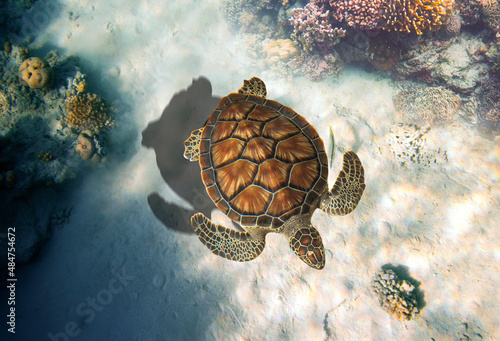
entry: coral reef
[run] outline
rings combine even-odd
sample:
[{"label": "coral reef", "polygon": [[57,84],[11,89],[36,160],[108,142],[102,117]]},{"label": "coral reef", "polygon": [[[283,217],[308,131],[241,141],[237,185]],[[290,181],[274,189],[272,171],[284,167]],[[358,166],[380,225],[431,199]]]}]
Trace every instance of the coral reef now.
[{"label": "coral reef", "polygon": [[404,321],[409,321],[419,313],[417,298],[417,293],[414,286],[406,280],[402,280],[395,274],[393,270],[388,269],[379,271],[374,277],[372,281],[372,289],[377,298],[380,305],[389,315],[396,319]]},{"label": "coral reef", "polygon": [[294,28],[292,39],[298,42],[304,51],[311,52],[316,49],[317,51],[327,52],[335,45],[339,43],[341,38],[345,36],[346,31],[340,28],[333,27],[331,23],[331,18],[330,11],[323,6],[319,6],[310,2],[305,7],[292,10],[293,17],[289,19]]},{"label": "coral reef", "polygon": [[324,56],[316,55],[308,55],[304,54],[294,59],[290,64],[294,70],[297,70],[307,78],[314,81],[322,80],[329,76],[338,74],[338,73],[345,65],[338,54],[334,50],[333,52]]},{"label": "coral reef", "polygon": [[453,0],[389,0],[383,3],[381,16],[386,23],[383,29],[390,31],[406,32],[407,33],[414,32],[421,36],[423,30],[430,29],[434,29],[438,26],[446,24],[452,11]]},{"label": "coral reef", "polygon": [[[63,109],[68,96],[75,96],[85,89],[85,75],[80,72],[77,58],[73,57],[60,56],[55,50],[51,51],[43,58],[54,70],[53,86],[42,91],[32,89],[21,84],[19,76],[19,66],[30,56],[27,48],[17,45],[11,45],[11,52],[0,51],[0,188],[8,189],[12,193],[19,193],[38,185],[60,184],[75,177],[84,170],[84,163],[74,150],[74,144],[79,134],[64,126],[64,114]],[[106,152],[100,136],[100,155],[93,136],[91,135],[93,145],[96,150],[96,158],[100,158]]]},{"label": "coral reef", "polygon": [[287,22],[288,18],[291,17],[291,12],[286,10],[291,4],[283,4],[283,0],[225,0],[224,3],[225,12],[229,22],[233,27],[243,32],[247,32],[264,34],[265,38],[275,38],[284,37],[285,33],[285,26],[282,22]]},{"label": "coral reef", "polygon": [[485,22],[492,29],[500,30],[500,6],[498,0],[480,0],[480,6],[481,12]]},{"label": "coral reef", "polygon": [[292,41],[293,40],[287,39],[279,39],[275,40],[269,40],[263,43],[263,52],[266,57],[265,59],[268,64],[274,64],[280,61],[287,62],[298,55],[299,51]]},{"label": "coral reef", "polygon": [[35,57],[31,57],[23,61],[19,69],[19,74],[22,84],[26,85],[33,89],[37,89],[49,87],[52,83],[53,79],[53,71],[47,61],[41,58]]},{"label": "coral reef", "polygon": [[476,54],[476,52],[485,47],[484,43],[467,33],[463,33],[459,38],[452,42],[437,45],[432,42],[422,43],[418,51],[413,51],[402,57],[405,59],[397,64],[394,69],[394,78],[398,80],[408,79],[412,79],[432,85],[436,83],[443,85],[459,93],[467,94],[473,91],[479,84],[481,78],[487,75],[490,66],[486,58]]},{"label": "coral reef", "polygon": [[457,8],[460,15],[462,24],[466,26],[474,25],[480,20],[481,14],[481,0],[455,0],[455,7]]},{"label": "coral reef", "polygon": [[396,45],[388,41],[380,39],[371,39],[367,50],[368,56],[367,60],[378,70],[385,71],[392,69],[400,60],[401,49]]},{"label": "coral reef", "polygon": [[399,91],[393,98],[395,109],[411,122],[419,121],[423,121],[427,123],[434,123],[454,120],[461,103],[461,98],[453,92],[441,86],[435,87],[413,87]]},{"label": "coral reef", "polygon": [[452,37],[455,37],[459,35],[461,30],[461,17],[458,15],[454,14],[450,16],[449,22],[445,25],[444,24],[438,32],[438,35],[443,39],[448,39]]},{"label": "coral reef", "polygon": [[425,135],[430,131],[430,127],[424,129],[412,124],[407,124],[399,123],[394,125],[390,129],[390,133],[386,138],[387,144],[391,152],[400,166],[405,166],[411,164],[417,164],[422,167],[428,167],[433,164],[447,162],[447,153],[439,148],[437,150],[427,146],[427,141]]},{"label": "coral reef", "polygon": [[330,0],[329,3],[333,11],[333,16],[339,21],[345,21],[348,25],[358,29],[370,30],[380,28],[384,30],[409,33],[414,32],[420,36],[424,30],[433,29],[441,25],[446,24],[452,11],[453,0],[359,0]]},{"label": "coral reef", "polygon": [[500,75],[493,74],[482,83],[482,91],[480,97],[480,104],[478,108],[479,127],[482,131],[498,135],[500,131]]},{"label": "coral reef", "polygon": [[360,29],[374,29],[383,27],[384,23],[381,19],[383,0],[330,0],[330,5],[333,11],[333,15],[336,20],[346,22],[349,26]]},{"label": "coral reef", "polygon": [[64,121],[69,127],[79,131],[89,130],[93,132],[97,133],[103,129],[113,127],[113,119],[109,113],[109,109],[102,99],[97,94],[81,94],[79,93],[69,97],[66,101],[66,106],[67,114],[64,118]]}]

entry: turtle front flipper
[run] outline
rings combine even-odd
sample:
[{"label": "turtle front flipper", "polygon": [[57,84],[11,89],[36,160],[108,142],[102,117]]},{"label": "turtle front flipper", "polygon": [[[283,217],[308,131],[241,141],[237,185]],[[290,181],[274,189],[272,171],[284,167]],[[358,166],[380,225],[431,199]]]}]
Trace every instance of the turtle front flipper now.
[{"label": "turtle front flipper", "polygon": [[267,92],[265,84],[262,80],[256,77],[253,77],[249,80],[244,80],[244,84],[238,91],[238,93],[248,95],[253,95],[258,96],[264,98],[266,98],[267,94]]},{"label": "turtle front flipper", "polygon": [[201,128],[193,131],[189,137],[184,143],[185,149],[184,154],[183,154],[185,158],[191,161],[198,161],[199,159],[199,149],[203,128]]},{"label": "turtle front flipper", "polygon": [[191,217],[191,224],[199,238],[201,242],[215,254],[230,260],[243,262],[252,260],[258,257],[265,247],[265,234],[260,234],[253,236],[246,232],[239,232],[220,225],[216,225],[209,220],[206,216],[201,213],[197,213]]},{"label": "turtle front flipper", "polygon": [[325,252],[321,237],[318,231],[311,225],[298,229],[289,239],[289,245],[292,250],[300,259],[313,268],[318,270],[323,269],[325,262]]},{"label": "turtle front flipper", "polygon": [[343,161],[343,167],[339,174],[335,183],[330,192],[325,195],[321,201],[320,208],[327,213],[331,215],[340,216],[348,214],[356,208],[361,198],[365,188],[364,177],[364,169],[357,155],[354,152],[350,151],[344,154]]}]

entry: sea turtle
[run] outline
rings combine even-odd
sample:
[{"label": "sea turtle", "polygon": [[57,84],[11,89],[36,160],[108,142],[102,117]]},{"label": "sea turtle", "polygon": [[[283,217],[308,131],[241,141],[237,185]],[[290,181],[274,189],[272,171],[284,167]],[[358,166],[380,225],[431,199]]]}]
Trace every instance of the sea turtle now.
[{"label": "sea turtle", "polygon": [[293,110],[275,101],[266,99],[266,86],[259,78],[245,80],[239,91],[222,98],[202,128],[193,131],[191,135],[184,143],[185,147],[184,156],[191,161],[199,161],[202,180],[210,197],[218,208],[231,219],[240,225],[245,232],[241,232],[213,223],[202,213],[193,214],[191,224],[200,239],[214,254],[236,261],[249,261],[258,257],[265,247],[265,235],[270,232],[282,233],[288,238],[290,247],[299,258],[314,269],[322,269],[325,264],[325,254],[321,236],[311,223],[311,216],[317,207],[332,215],[344,215],[354,211],[365,188],[363,167],[357,155],[351,151],[344,153],[343,167],[331,191],[327,189],[328,163],[323,142],[314,128],[300,115]]}]

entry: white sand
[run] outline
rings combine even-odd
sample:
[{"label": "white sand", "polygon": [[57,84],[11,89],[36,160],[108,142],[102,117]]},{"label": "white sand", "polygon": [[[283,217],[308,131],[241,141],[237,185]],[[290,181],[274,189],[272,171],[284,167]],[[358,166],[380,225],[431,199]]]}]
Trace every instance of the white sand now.
[{"label": "white sand", "polygon": [[[33,340],[57,339],[104,340],[325,340],[457,340],[465,334],[472,340],[493,340],[500,335],[499,203],[500,146],[464,129],[447,127],[430,130],[428,146],[446,150],[450,161],[421,170],[414,163],[400,167],[388,149],[385,138],[395,121],[390,82],[349,68],[337,80],[314,83],[298,77],[291,82],[249,64],[244,47],[238,45],[219,11],[219,1],[161,1],[122,1],[60,0],[60,11],[41,32],[33,47],[51,44],[67,54],[79,55],[90,76],[117,91],[132,113],[127,116],[137,127],[137,137],[150,121],[158,119],[172,96],[203,74],[211,81],[214,95],[222,96],[240,87],[244,78],[265,74],[269,98],[280,100],[309,119],[327,143],[329,124],[334,130],[337,148],[329,181],[331,186],[341,166],[341,153],[354,148],[364,165],[367,188],[359,207],[349,216],[332,218],[319,211],[312,217],[327,249],[327,264],[321,272],[309,268],[294,255],[281,235],[267,235],[267,247],[259,258],[247,263],[236,263],[215,256],[193,236],[168,230],[152,214],[146,198],[154,190],[169,200],[175,200],[157,169],[154,152],[141,147],[139,136],[130,147],[138,152],[122,166],[96,170],[66,201],[73,209],[69,225],[55,232],[39,260],[20,271],[17,293],[18,307],[18,335]],[[417,317],[409,322],[396,321],[383,311],[369,292],[371,276],[384,264],[407,266],[410,276],[420,282],[426,305]],[[333,105],[347,107],[353,115],[339,115]],[[40,0],[37,8],[42,10],[47,1]]]}]

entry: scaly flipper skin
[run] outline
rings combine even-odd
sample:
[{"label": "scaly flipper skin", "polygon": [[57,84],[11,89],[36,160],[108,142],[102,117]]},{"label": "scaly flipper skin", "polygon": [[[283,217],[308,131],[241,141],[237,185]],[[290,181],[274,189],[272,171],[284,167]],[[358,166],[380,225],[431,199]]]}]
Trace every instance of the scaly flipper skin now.
[{"label": "scaly flipper skin", "polygon": [[348,214],[354,210],[359,202],[365,189],[364,176],[364,169],[357,155],[354,152],[350,151],[344,154],[343,161],[343,167],[339,174],[337,179],[331,191],[325,196],[320,205],[320,208],[327,213],[336,216],[340,216]]},{"label": "scaly flipper skin", "polygon": [[310,266],[319,270],[323,269],[325,262],[325,252],[321,237],[317,230],[311,225],[307,227],[301,228],[296,231],[295,234],[290,237],[289,242],[290,247],[295,254],[303,261]]},{"label": "scaly flipper skin", "polygon": [[191,217],[191,223],[201,242],[215,254],[230,260],[243,262],[252,260],[259,256],[265,247],[265,235],[261,234],[253,237],[247,232],[239,232],[220,225],[215,225],[206,217],[202,213],[197,213]]},{"label": "scaly flipper skin", "polygon": [[238,93],[248,95],[253,95],[258,96],[264,98],[266,98],[267,94],[265,83],[257,77],[253,77],[249,80],[244,80],[244,84],[238,91]]},{"label": "scaly flipper skin", "polygon": [[199,159],[199,147],[201,139],[201,135],[203,131],[203,128],[201,128],[193,131],[190,136],[184,143],[185,148],[184,155],[185,158],[191,161],[198,161]]}]

